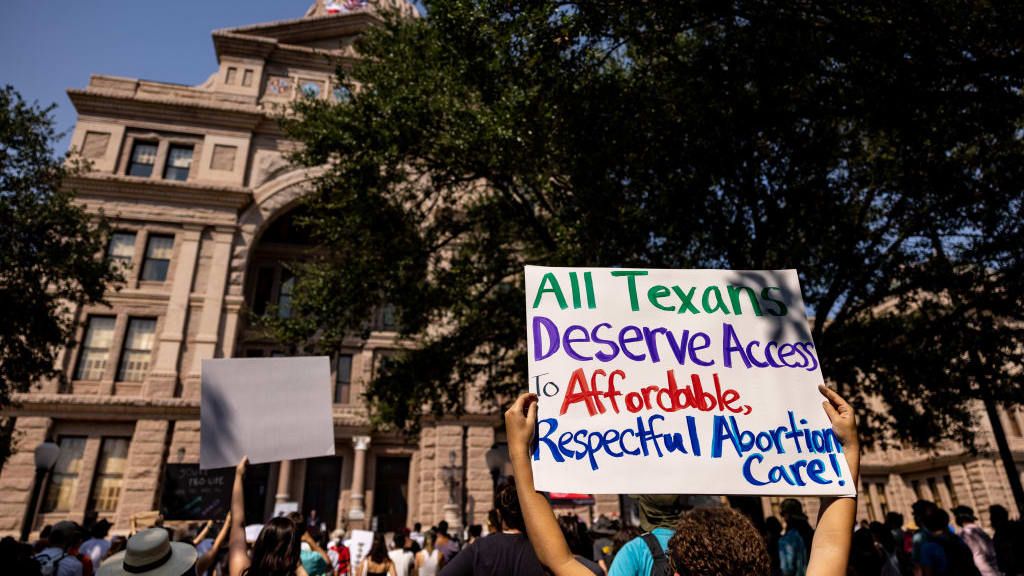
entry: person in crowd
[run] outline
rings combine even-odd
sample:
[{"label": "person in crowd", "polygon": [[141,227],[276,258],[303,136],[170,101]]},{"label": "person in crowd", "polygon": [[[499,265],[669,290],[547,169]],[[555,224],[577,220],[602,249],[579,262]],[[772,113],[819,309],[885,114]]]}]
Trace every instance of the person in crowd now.
[{"label": "person in crowd", "polygon": [[101,563],[110,557],[126,549],[127,545],[127,537],[119,535],[116,535],[111,538],[111,543],[110,548],[102,560]]},{"label": "person in crowd", "polygon": [[333,567],[335,576],[349,576],[351,569],[351,561],[350,550],[344,543],[344,531],[340,529],[336,529],[331,534],[331,538],[328,544],[327,552]]},{"label": "person in crowd", "polygon": [[787,498],[780,503],[780,510],[785,526],[785,531],[779,541],[780,571],[785,576],[804,576],[806,572],[813,532],[803,511],[802,505],[797,499]]},{"label": "person in crowd", "polygon": [[[767,551],[760,536],[749,519],[731,509],[724,508],[699,508],[685,514],[676,525],[676,530],[669,543],[669,563],[672,571],[687,576],[709,576],[721,574],[742,574],[752,576],[768,576],[770,567]],[[539,560],[556,576],[589,576],[591,572],[575,560],[562,536],[548,501],[535,490],[530,459],[530,445],[537,421],[536,395],[527,393],[520,396],[504,415],[511,459],[515,473],[515,482],[521,495],[522,511],[527,532]],[[807,572],[811,576],[846,576],[856,510],[856,498],[822,498],[818,523]],[[851,406],[834,391],[820,385],[819,389],[826,399],[823,405],[844,452],[854,484],[859,480],[859,449],[854,412]]]},{"label": "person in crowd", "polygon": [[971,507],[960,505],[952,509],[955,522],[960,528],[960,537],[971,551],[975,565],[982,576],[1001,576],[996,555],[994,543],[985,531],[976,523],[977,519]]},{"label": "person in crowd", "polygon": [[412,541],[410,537],[406,535],[405,531],[401,530],[396,532],[394,536],[394,546],[392,550],[387,553],[395,568],[396,576],[408,576],[413,573],[413,567],[415,558],[414,554],[411,550]]},{"label": "person in crowd", "polygon": [[395,565],[392,561],[389,556],[385,539],[383,533],[375,532],[369,552],[361,562],[356,571],[356,576],[397,576],[397,570]]},{"label": "person in crowd", "polygon": [[49,533],[46,547],[34,557],[41,567],[41,573],[45,576],[84,576],[84,568],[80,559],[69,553],[69,549],[78,544],[78,527],[75,523],[68,521],[63,521],[55,523]]},{"label": "person in crowd", "polygon": [[912,517],[917,529],[912,536],[910,553],[914,574],[919,575],[920,571],[921,549],[928,539],[928,531],[925,527],[925,518],[930,515],[934,514],[938,508],[932,501],[920,499],[912,504]]},{"label": "person in crowd", "polygon": [[487,534],[490,535],[496,533],[500,531],[500,525],[501,521],[497,509],[492,508],[488,513],[487,520]]},{"label": "person in crowd", "polygon": [[[618,530],[619,526],[618,521],[610,519],[602,513],[594,522],[590,530],[590,535],[592,539],[592,550],[589,558],[595,560],[600,567],[600,560],[609,559],[613,542],[612,538]],[[610,565],[610,560],[602,569],[606,574],[608,565]]]},{"label": "person in crowd", "polygon": [[41,566],[33,557],[34,548],[31,544],[19,542],[10,536],[0,539],[0,564],[6,572],[28,576],[41,576]]},{"label": "person in crowd", "polygon": [[42,527],[37,540],[33,544],[34,553],[37,554],[49,546],[49,536],[52,530],[52,525],[48,524]]},{"label": "person in crowd", "polygon": [[415,567],[417,576],[436,576],[443,566],[444,562],[442,555],[435,547],[436,534],[432,530],[424,534],[423,548],[416,554],[415,561]]},{"label": "person in crowd", "polygon": [[869,524],[868,527],[859,527],[853,534],[849,567],[852,576],[876,576],[880,574],[885,558],[883,551],[877,544]]},{"label": "person in crowd", "polygon": [[67,549],[67,554],[79,560],[82,565],[82,572],[83,576],[93,576],[95,570],[98,566],[94,565],[90,557],[81,551],[81,545],[86,540],[87,532],[80,526],[76,522],[74,531],[71,537],[71,542]]},{"label": "person in crowd", "polygon": [[500,530],[494,534],[482,539],[467,547],[450,561],[446,559],[440,576],[483,576],[533,575],[542,576],[545,572],[525,534],[525,526],[516,487],[511,481],[499,486],[496,498],[496,504],[501,520]]},{"label": "person in crowd", "polygon": [[410,537],[421,549],[424,545],[425,536],[422,530],[422,524],[419,522],[414,522],[413,529],[410,533]]},{"label": "person in crowd", "polygon": [[769,555],[770,563],[770,574],[773,576],[782,576],[779,552],[779,543],[781,539],[783,531],[783,526],[780,520],[774,516],[770,516],[765,521],[765,544]]},{"label": "person in crowd", "polygon": [[107,539],[111,525],[109,521],[105,519],[100,519],[91,526],[90,531],[90,538],[85,541],[80,547],[80,551],[88,556],[91,560],[93,566],[98,567],[109,551],[111,545],[111,541]]},{"label": "person in crowd", "polygon": [[481,538],[483,529],[482,525],[478,524],[473,524],[468,527],[466,544],[469,545]]},{"label": "person in crowd", "polygon": [[994,532],[993,542],[996,552],[999,569],[1007,576],[1019,576],[1024,575],[1024,550],[1021,545],[1024,540],[1024,524],[1019,520],[1015,522],[1011,521],[1007,509],[1000,505],[989,506],[990,522]]},{"label": "person in crowd", "polygon": [[195,573],[197,554],[194,546],[187,542],[171,542],[168,530],[158,527],[139,531],[128,539],[126,550],[113,555],[100,566],[98,576],[178,576]]},{"label": "person in crowd", "polygon": [[569,548],[577,561],[589,570],[596,576],[604,576],[605,571],[588,556],[592,549],[589,537],[586,533],[586,529],[582,522],[576,517],[571,515],[564,515],[558,518],[559,526]]},{"label": "person in crowd", "polygon": [[330,576],[333,571],[329,556],[322,548],[310,532],[309,525],[300,512],[291,512],[287,515],[294,523],[300,539],[300,561],[304,569],[309,576]]},{"label": "person in crowd", "polygon": [[612,536],[612,544],[608,553],[600,558],[598,562],[599,566],[607,573],[610,569],[615,557],[627,543],[644,533],[639,527],[627,525],[622,527]]},{"label": "person in crowd", "polygon": [[910,554],[912,535],[909,531],[904,530],[904,516],[896,512],[888,512],[885,517],[884,526],[890,533],[894,548],[894,552],[898,561],[901,574],[911,574],[913,569]]},{"label": "person in crowd", "polygon": [[215,565],[220,551],[227,540],[230,527],[231,514],[229,511],[224,522],[216,537],[209,546],[196,546],[198,557],[196,561],[196,568],[195,573],[199,576],[207,576]]},{"label": "person in crowd", "polygon": [[270,520],[260,531],[253,545],[251,558],[247,550],[245,523],[245,507],[243,483],[249,459],[244,456],[237,467],[232,493],[229,550],[229,571],[231,576],[307,576],[300,562],[301,536],[299,529],[290,517],[277,517]]},{"label": "person in crowd", "polygon": [[879,522],[875,521],[870,523],[869,528],[874,540],[875,546],[878,550],[879,554],[882,559],[882,564],[879,572],[880,576],[901,576],[902,570],[898,553],[901,548],[897,541],[893,536],[892,531],[885,525]]},{"label": "person in crowd", "polygon": [[916,574],[923,576],[979,576],[980,574],[976,567],[970,550],[964,542],[949,530],[949,514],[933,505],[921,519],[927,535],[919,548],[919,554],[915,566]]},{"label": "person in crowd", "polygon": [[436,547],[441,553],[444,559],[445,563],[449,563],[459,551],[459,544],[453,540],[448,533],[448,522],[443,520],[437,524],[436,532],[437,536],[436,541]]},{"label": "person in crowd", "polygon": [[674,527],[686,509],[686,498],[678,495],[666,495],[646,494],[639,497],[640,524],[645,533],[629,542],[616,554],[608,572],[609,576],[646,576],[650,574],[658,574],[667,564],[667,553],[668,543],[674,532]]}]

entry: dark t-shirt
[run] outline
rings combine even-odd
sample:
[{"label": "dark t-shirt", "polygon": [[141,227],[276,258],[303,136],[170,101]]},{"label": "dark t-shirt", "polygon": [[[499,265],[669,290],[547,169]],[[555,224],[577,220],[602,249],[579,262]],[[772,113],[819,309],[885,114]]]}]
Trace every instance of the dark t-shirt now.
[{"label": "dark t-shirt", "polygon": [[525,534],[513,534],[497,533],[477,540],[457,554],[442,570],[440,576],[465,576],[486,575],[503,576],[508,575],[543,576],[545,571],[535,554]]}]

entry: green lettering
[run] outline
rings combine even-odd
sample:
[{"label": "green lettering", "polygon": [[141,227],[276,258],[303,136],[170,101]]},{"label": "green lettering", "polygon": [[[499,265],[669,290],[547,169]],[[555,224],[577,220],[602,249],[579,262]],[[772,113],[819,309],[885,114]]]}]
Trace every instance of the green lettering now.
[{"label": "green lettering", "polygon": [[539,307],[543,294],[547,292],[554,294],[558,302],[559,307],[563,310],[567,308],[566,300],[552,271],[544,274],[533,305],[534,310]]},{"label": "green lettering", "polygon": [[[717,286],[709,286],[704,291],[702,298],[702,306],[705,312],[712,313],[721,310],[725,315],[729,315],[730,312],[723,299],[721,292]],[[715,303],[713,307],[709,302],[709,297],[713,294],[715,297]]]},{"label": "green lettering", "polygon": [[630,301],[632,311],[639,311],[639,305],[636,287],[636,282],[635,278],[638,276],[644,276],[649,275],[647,271],[624,271],[612,271],[611,274],[614,277],[619,277],[624,276],[627,278]]},{"label": "green lettering", "polygon": [[771,296],[771,290],[778,290],[781,294],[782,290],[780,287],[772,286],[764,288],[761,293],[761,298],[778,306],[778,311],[774,311],[768,310],[769,314],[776,316],[784,316],[788,314],[788,309],[785,303],[780,299],[776,299]]},{"label": "green lettering", "polygon": [[671,291],[666,286],[658,285],[654,285],[648,291],[648,298],[651,304],[657,308],[666,311],[674,311],[676,307],[663,305],[659,301],[659,299],[670,295]]},{"label": "green lettering", "polygon": [[741,292],[746,293],[756,316],[762,316],[763,314],[760,305],[758,301],[756,292],[751,288],[744,286],[737,286],[729,285],[727,288],[734,313],[738,315],[742,314],[742,308],[739,296]]}]

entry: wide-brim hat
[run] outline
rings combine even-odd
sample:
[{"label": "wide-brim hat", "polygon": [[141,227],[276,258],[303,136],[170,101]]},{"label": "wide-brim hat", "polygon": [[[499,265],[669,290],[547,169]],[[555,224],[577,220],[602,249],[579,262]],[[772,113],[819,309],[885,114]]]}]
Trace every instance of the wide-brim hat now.
[{"label": "wide-brim hat", "polygon": [[100,567],[97,576],[182,576],[196,563],[197,551],[191,544],[170,541],[168,532],[162,528],[151,528],[137,533],[128,540],[126,550],[109,557]]}]

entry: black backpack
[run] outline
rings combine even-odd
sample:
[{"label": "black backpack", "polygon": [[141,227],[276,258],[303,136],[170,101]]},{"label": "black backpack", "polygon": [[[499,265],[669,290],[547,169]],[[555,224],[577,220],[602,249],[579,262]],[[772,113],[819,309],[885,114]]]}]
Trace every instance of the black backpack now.
[{"label": "black backpack", "polygon": [[653,561],[650,576],[672,576],[668,561],[668,558],[656,537],[652,532],[646,532],[641,537],[652,555]]}]

